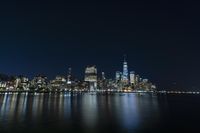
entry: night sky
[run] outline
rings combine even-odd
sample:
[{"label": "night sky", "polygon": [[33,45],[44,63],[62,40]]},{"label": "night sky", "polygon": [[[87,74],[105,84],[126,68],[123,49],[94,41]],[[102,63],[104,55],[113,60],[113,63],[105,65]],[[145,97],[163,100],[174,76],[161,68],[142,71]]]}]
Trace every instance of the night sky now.
[{"label": "night sky", "polygon": [[148,78],[162,89],[170,89],[175,86],[182,89],[193,90],[200,90],[200,63],[199,59],[200,55],[200,3],[192,0],[185,1],[165,0],[157,1],[145,0],[131,1],[122,0],[104,1],[93,1],[87,2],[83,0],[69,2],[66,0],[46,0],[30,1],[26,0],[22,1],[17,0],[0,2],[0,73],[12,75],[18,75],[23,74],[32,77],[38,74],[45,74],[51,79],[58,75],[63,75],[67,73],[68,67],[72,67],[72,73],[77,77],[83,80],[84,70],[87,65],[96,65],[99,72],[104,71],[109,78],[114,78],[116,70],[122,71],[122,67],[123,55],[126,54],[129,68],[139,74],[144,78]]}]

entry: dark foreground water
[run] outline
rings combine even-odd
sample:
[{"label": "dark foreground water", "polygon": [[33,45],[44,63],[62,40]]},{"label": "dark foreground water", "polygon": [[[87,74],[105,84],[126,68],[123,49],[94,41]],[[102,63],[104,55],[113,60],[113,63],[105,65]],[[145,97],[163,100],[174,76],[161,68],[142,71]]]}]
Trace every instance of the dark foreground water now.
[{"label": "dark foreground water", "polygon": [[71,94],[68,93],[64,94],[0,94],[0,133],[36,133],[40,132],[45,133],[51,133],[55,132],[60,133],[71,133],[75,132],[82,133],[151,133],[159,133],[198,132],[200,128],[200,96],[196,95],[157,95],[146,94],[141,96],[137,94],[127,94],[123,95],[117,94],[113,95],[109,95]]}]

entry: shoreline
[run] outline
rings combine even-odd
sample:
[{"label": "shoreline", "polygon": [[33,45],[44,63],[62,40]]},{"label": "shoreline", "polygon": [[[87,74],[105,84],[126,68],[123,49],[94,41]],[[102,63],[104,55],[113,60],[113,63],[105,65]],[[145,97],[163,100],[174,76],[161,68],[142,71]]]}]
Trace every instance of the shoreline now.
[{"label": "shoreline", "polygon": [[200,92],[190,92],[192,91],[188,92],[182,91],[183,92],[179,91],[127,91],[129,92],[125,91],[0,91],[0,94],[4,94],[9,93],[9,94],[18,93],[42,93],[40,94],[44,93],[48,94],[51,93],[55,94],[60,93],[73,93],[84,94],[82,93],[88,94],[86,93],[93,94],[135,94],[133,93],[138,94],[161,94],[165,95],[170,94],[190,94],[199,95],[200,93]]},{"label": "shoreline", "polygon": [[148,91],[0,91],[0,93],[156,93],[158,92]]}]

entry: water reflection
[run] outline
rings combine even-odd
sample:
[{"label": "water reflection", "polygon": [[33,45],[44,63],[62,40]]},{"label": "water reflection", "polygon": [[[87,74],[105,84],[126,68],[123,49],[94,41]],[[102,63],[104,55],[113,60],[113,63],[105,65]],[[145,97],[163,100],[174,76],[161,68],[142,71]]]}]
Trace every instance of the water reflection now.
[{"label": "water reflection", "polygon": [[82,101],[82,106],[81,113],[83,117],[83,121],[81,122],[83,122],[85,126],[92,128],[94,128],[97,123],[97,119],[99,115],[98,109],[97,96],[93,95],[84,95]]},{"label": "water reflection", "polygon": [[[127,129],[132,129],[138,126],[139,122],[140,118],[139,120],[140,115],[138,109],[138,103],[137,98],[133,95],[130,95],[126,96],[122,98],[117,100],[118,102],[117,107],[121,110],[117,112],[119,114],[117,114],[119,118],[118,118],[121,123],[119,124],[121,124]],[[121,108],[119,107],[120,105],[121,107]]]},{"label": "water reflection", "polygon": [[149,122],[151,124],[156,123],[159,119],[159,110],[158,106],[157,97],[149,95],[140,96],[136,94],[126,94],[122,96],[118,94],[112,95],[100,95],[80,94],[76,95],[68,93],[58,94],[31,94],[25,93],[17,94],[19,93],[11,94],[6,93],[4,94],[0,94],[0,125],[1,129],[5,130],[9,129],[18,129],[18,127],[31,128],[35,129],[38,128],[43,128],[49,130],[52,128],[60,130],[61,129],[67,131],[73,131],[78,129],[85,132],[100,132],[107,131],[114,132],[113,130],[124,132],[129,131],[133,132],[142,126],[149,126]]}]

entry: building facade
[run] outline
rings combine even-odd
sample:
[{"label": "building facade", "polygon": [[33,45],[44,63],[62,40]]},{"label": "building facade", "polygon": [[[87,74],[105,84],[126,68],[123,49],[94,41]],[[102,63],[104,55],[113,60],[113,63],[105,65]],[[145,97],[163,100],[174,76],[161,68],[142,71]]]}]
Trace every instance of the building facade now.
[{"label": "building facade", "polygon": [[123,69],[123,74],[122,79],[125,84],[128,84],[129,83],[129,79],[128,68],[128,64],[125,57],[124,56]]},{"label": "building facade", "polygon": [[85,74],[85,81],[88,82],[89,82],[89,90],[91,91],[95,91],[97,88],[97,70],[96,66],[88,66],[90,67],[86,67]]}]

